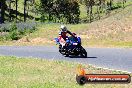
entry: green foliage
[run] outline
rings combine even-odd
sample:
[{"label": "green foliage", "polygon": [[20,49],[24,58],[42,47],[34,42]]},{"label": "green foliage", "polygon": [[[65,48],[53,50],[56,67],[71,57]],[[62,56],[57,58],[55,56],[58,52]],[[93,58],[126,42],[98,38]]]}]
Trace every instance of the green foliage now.
[{"label": "green foliage", "polygon": [[[48,22],[61,23],[74,23],[87,22],[96,20],[96,18],[100,19],[102,15],[103,16],[108,15],[107,13],[111,12],[111,10],[117,9],[123,7],[123,8],[125,7],[127,2],[132,2],[129,0],[11,0],[11,3],[10,0],[1,0],[0,2],[2,3],[1,14],[2,21],[1,23],[14,21],[17,22],[25,21],[29,19],[31,20],[34,19],[37,21],[45,22],[50,21]],[[84,17],[81,17],[80,13],[82,9],[81,8],[79,5],[86,5],[87,9],[88,10],[83,13],[84,14],[88,15]],[[96,17],[94,16],[97,15]],[[99,9],[96,9],[97,8]]]},{"label": "green foliage", "polygon": [[111,10],[117,9],[122,7],[122,3],[120,2],[116,2],[118,3],[114,3],[111,9],[113,9]]},{"label": "green foliage", "polygon": [[41,15],[42,13],[41,18],[41,22],[45,22],[46,20],[53,21],[55,22],[60,21],[64,23],[64,22],[69,23],[79,23],[79,17],[80,13],[79,4],[77,1],[63,0],[40,0],[41,2],[41,9],[40,7],[41,11]]},{"label": "green foliage", "polygon": [[21,38],[20,32],[18,30],[16,26],[16,24],[14,24],[13,26],[12,24],[11,30],[10,28],[8,38],[12,40],[17,40]]},{"label": "green foliage", "polygon": [[101,17],[102,16],[109,15],[112,11],[113,10],[123,7],[123,9],[126,5],[125,6],[126,0],[120,0],[122,1],[114,0],[83,0],[83,3],[85,3],[87,10],[87,17],[90,23],[91,22],[94,20],[96,20],[96,16],[95,16],[97,13],[97,18],[100,19]]},{"label": "green foliage", "polygon": [[[36,28],[34,24],[30,25],[32,24],[24,25],[26,24],[20,23],[19,24],[13,23],[12,25],[11,23],[9,27],[8,25],[9,28],[2,27],[4,28],[0,30],[5,30],[5,33],[8,33],[4,35],[0,35],[0,41],[5,40],[17,40],[23,37],[23,36],[27,36],[26,35],[31,33],[35,31]],[[29,27],[27,26],[29,25]],[[4,26],[5,26],[5,25],[4,24]],[[21,29],[22,28],[24,29]]]}]

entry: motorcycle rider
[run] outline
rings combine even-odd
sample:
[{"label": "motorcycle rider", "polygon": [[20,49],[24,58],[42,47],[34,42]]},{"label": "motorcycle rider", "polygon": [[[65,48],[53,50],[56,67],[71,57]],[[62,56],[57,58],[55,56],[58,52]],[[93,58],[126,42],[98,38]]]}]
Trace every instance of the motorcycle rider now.
[{"label": "motorcycle rider", "polygon": [[[62,25],[61,24],[59,35],[59,37],[54,39],[56,40],[56,41],[59,45],[59,51],[62,55],[66,56],[73,55],[80,55],[84,57],[87,57],[87,53],[85,49],[81,46],[81,38],[76,35],[76,33],[72,33],[68,30],[66,26]],[[72,36],[67,36],[67,34],[70,34]]]},{"label": "motorcycle rider", "polygon": [[60,35],[66,42],[67,34],[69,34],[74,37],[75,37],[67,28],[66,26],[62,25],[61,24],[59,36]]},{"label": "motorcycle rider", "polygon": [[59,40],[61,45],[64,46],[65,46],[67,38],[68,38],[67,34],[69,34],[74,37],[76,36],[68,30],[66,26],[62,25],[61,24],[59,35]]}]

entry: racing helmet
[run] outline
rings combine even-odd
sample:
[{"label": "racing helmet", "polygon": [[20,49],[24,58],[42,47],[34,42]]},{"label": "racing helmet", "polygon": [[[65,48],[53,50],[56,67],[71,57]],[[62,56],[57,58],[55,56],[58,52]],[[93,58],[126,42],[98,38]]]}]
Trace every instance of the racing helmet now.
[{"label": "racing helmet", "polygon": [[60,29],[61,29],[62,32],[67,32],[67,27],[65,25],[61,25]]}]

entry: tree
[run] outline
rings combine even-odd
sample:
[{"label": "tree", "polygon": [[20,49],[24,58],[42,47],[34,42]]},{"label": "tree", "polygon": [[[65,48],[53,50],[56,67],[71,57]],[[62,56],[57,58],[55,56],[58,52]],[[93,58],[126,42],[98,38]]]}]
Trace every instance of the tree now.
[{"label": "tree", "polygon": [[0,23],[4,23],[5,19],[4,15],[5,16],[6,3],[6,1],[5,0],[1,0],[0,2],[1,4],[1,19]]},{"label": "tree", "polygon": [[69,7],[70,11],[70,12],[69,16],[72,18],[70,20],[69,18],[69,23],[79,23],[79,16],[80,14],[79,5],[77,1],[74,0],[70,2],[70,7],[69,5],[70,9]]},{"label": "tree", "polygon": [[26,15],[26,10],[27,2],[26,4],[27,0],[24,0],[24,22],[26,22],[26,17],[27,13]]},{"label": "tree", "polygon": [[57,9],[58,11],[56,12],[59,12],[59,17],[58,15],[59,19],[64,19],[65,17],[65,21],[69,23],[79,23],[79,17],[80,13],[78,1],[76,0],[57,0],[56,4],[57,2]]},{"label": "tree", "polygon": [[9,21],[11,21],[11,6],[12,0],[6,0],[8,5],[9,18]]},{"label": "tree", "polygon": [[122,0],[123,6],[124,9],[125,7],[126,0]]},{"label": "tree", "polygon": [[106,0],[107,8],[107,10],[112,10],[112,8],[113,0]]},{"label": "tree", "polygon": [[[16,23],[17,21],[17,17],[18,13],[17,15],[18,10],[17,12],[18,6],[18,0],[6,0],[7,4],[7,7],[6,7],[9,13],[9,20],[11,23],[14,13],[16,15],[15,17],[16,19]],[[15,6],[15,10],[13,10],[12,6]]]},{"label": "tree", "polygon": [[98,19],[100,19],[100,11],[101,7],[100,9],[101,5],[101,0],[97,0],[95,3],[95,4],[97,8]]},{"label": "tree", "polygon": [[12,0],[9,0],[9,21],[13,20],[12,19],[12,13],[11,9],[13,8],[11,8],[12,4]]},{"label": "tree", "polygon": [[89,18],[89,22],[92,22],[93,18],[93,6],[95,5],[95,1],[93,0],[85,0],[85,4],[87,8],[87,14]]},{"label": "tree", "polygon": [[79,6],[78,2],[75,0],[41,0],[41,14],[42,14],[41,18],[44,23],[45,20],[52,21],[54,20],[56,23],[56,21],[61,22],[76,23],[80,22],[79,21],[79,17],[80,13]]},{"label": "tree", "polygon": [[1,15],[2,15],[1,11],[2,7],[2,2],[0,2],[0,24],[2,23],[2,16]]},{"label": "tree", "polygon": [[51,21],[52,20],[52,16],[53,8],[54,0],[41,0],[41,4],[43,5],[41,5],[42,11],[42,15],[45,20],[47,20]]},{"label": "tree", "polygon": [[105,6],[105,4],[106,0],[96,0],[95,2],[97,6],[97,9],[98,19],[100,19],[100,13],[102,13]]},{"label": "tree", "polygon": [[16,21],[17,23],[17,18],[18,12],[17,14],[18,9],[17,11],[18,7],[18,0],[16,0]]}]

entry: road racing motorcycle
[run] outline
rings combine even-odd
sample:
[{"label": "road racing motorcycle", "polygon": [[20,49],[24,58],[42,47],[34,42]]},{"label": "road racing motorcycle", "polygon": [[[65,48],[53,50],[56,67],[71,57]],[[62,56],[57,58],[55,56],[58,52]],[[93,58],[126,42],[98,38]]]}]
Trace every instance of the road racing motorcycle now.
[{"label": "road racing motorcycle", "polygon": [[72,37],[67,37],[65,42],[62,43],[59,39],[60,38],[55,38],[56,44],[60,45],[59,46],[59,52],[66,57],[71,56],[80,56],[84,58],[88,57],[87,56],[87,53],[85,49],[82,47],[81,42],[81,38],[80,37],[76,37],[70,36]]}]

